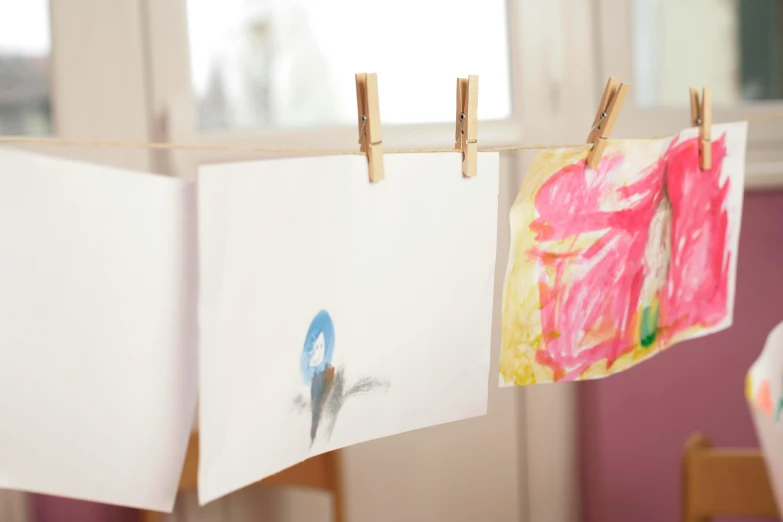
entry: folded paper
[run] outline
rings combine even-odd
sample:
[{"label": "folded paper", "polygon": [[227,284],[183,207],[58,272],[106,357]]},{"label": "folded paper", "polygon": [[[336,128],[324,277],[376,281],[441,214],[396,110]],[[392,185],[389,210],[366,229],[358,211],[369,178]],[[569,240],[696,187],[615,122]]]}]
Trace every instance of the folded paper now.
[{"label": "folded paper", "polygon": [[511,213],[511,247],[503,297],[500,384],[515,385],[599,378],[626,369],[680,341],[713,333],[731,326],[743,189],[746,123],[712,126],[712,168],[700,169],[698,129],[689,129],[667,139],[610,141],[596,170],[586,166],[587,149],[560,149],[540,152],[529,169]]},{"label": "folded paper", "polygon": [[746,397],[750,405],[755,428],[763,451],[774,491],[779,508],[783,508],[783,423],[781,419],[783,408],[783,322],[775,327],[769,335],[761,353],[748,372],[746,380]]},{"label": "folded paper", "polygon": [[783,386],[783,323],[779,323],[771,332],[760,355],[751,367],[746,377],[746,397],[752,406],[757,410],[768,417],[783,431]]},{"label": "folded paper", "polygon": [[397,433],[486,413],[497,222],[498,186],[498,154],[480,154],[476,178],[463,179],[459,153],[449,154],[399,154],[385,157],[386,180],[372,184],[368,181],[366,158],[359,156],[324,157],[206,166],[199,170],[200,328],[200,445],[199,496],[203,504],[322,452]]},{"label": "folded paper", "polygon": [[0,148],[0,439],[0,487],[165,511],[172,509],[196,405],[194,194],[194,187],[170,178],[51,158]]}]

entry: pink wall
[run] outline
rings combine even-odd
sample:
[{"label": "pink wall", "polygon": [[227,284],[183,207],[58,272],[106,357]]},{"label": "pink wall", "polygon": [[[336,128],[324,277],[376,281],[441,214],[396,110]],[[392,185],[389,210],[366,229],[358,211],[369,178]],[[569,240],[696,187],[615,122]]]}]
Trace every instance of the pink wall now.
[{"label": "pink wall", "polygon": [[140,520],[138,511],[126,508],[44,495],[32,495],[32,511],[31,522],[136,522]]},{"label": "pink wall", "polygon": [[580,409],[580,448],[583,518],[584,522],[671,522],[679,520],[680,485],[679,476],[681,452],[687,437],[695,431],[700,430],[720,446],[758,446],[744,398],[745,373],[760,351],[770,329],[783,319],[783,192],[749,194],[745,197],[739,257],[734,326],[719,334],[681,344],[631,370],[604,380],[580,383],[578,389]]}]

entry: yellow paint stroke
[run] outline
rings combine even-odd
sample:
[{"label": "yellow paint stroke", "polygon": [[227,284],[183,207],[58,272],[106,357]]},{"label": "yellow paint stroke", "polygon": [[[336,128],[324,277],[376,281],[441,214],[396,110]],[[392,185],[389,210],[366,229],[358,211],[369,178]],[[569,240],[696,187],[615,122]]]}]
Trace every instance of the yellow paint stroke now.
[{"label": "yellow paint stroke", "polygon": [[587,148],[582,150],[550,150],[539,153],[524,178],[521,189],[510,211],[510,229],[511,241],[508,265],[503,295],[502,316],[502,338],[500,370],[501,383],[523,385],[539,382],[553,382],[555,378],[553,370],[535,362],[535,352],[542,348],[542,327],[540,319],[541,304],[537,285],[530,283],[536,280],[536,263],[524,252],[536,243],[535,234],[528,226],[537,218],[533,198],[525,198],[526,194],[535,195],[552,174],[564,166],[586,159]]}]

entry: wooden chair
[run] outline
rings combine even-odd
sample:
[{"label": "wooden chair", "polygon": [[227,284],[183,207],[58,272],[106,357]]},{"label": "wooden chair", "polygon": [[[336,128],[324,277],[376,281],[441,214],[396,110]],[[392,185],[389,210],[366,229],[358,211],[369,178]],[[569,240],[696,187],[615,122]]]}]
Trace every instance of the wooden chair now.
[{"label": "wooden chair", "polygon": [[713,448],[708,438],[701,434],[693,434],[686,444],[682,462],[682,522],[706,522],[715,516],[751,516],[773,518],[780,517],[766,468],[763,456],[759,450],[745,450]]},{"label": "wooden chair", "polygon": [[[260,484],[272,486],[294,487],[327,490],[333,494],[333,522],[343,522],[343,513],[341,483],[339,456],[338,451],[333,451],[316,456],[261,481]],[[194,433],[191,437],[185,460],[178,490],[180,493],[196,491],[197,485],[199,445],[198,434]],[[164,522],[166,514],[154,511],[141,511],[140,522]]]}]

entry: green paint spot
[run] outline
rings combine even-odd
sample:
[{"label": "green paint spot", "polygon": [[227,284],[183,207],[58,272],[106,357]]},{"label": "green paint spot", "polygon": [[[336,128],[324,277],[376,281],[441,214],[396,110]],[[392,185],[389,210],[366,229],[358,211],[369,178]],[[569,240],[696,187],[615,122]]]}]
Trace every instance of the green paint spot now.
[{"label": "green paint spot", "polygon": [[640,343],[643,348],[648,348],[653,344],[657,336],[658,314],[658,307],[656,303],[644,309],[642,315],[640,334]]},{"label": "green paint spot", "polygon": [[780,398],[778,402],[776,414],[776,422],[780,421],[781,412],[783,412],[783,398]]}]

